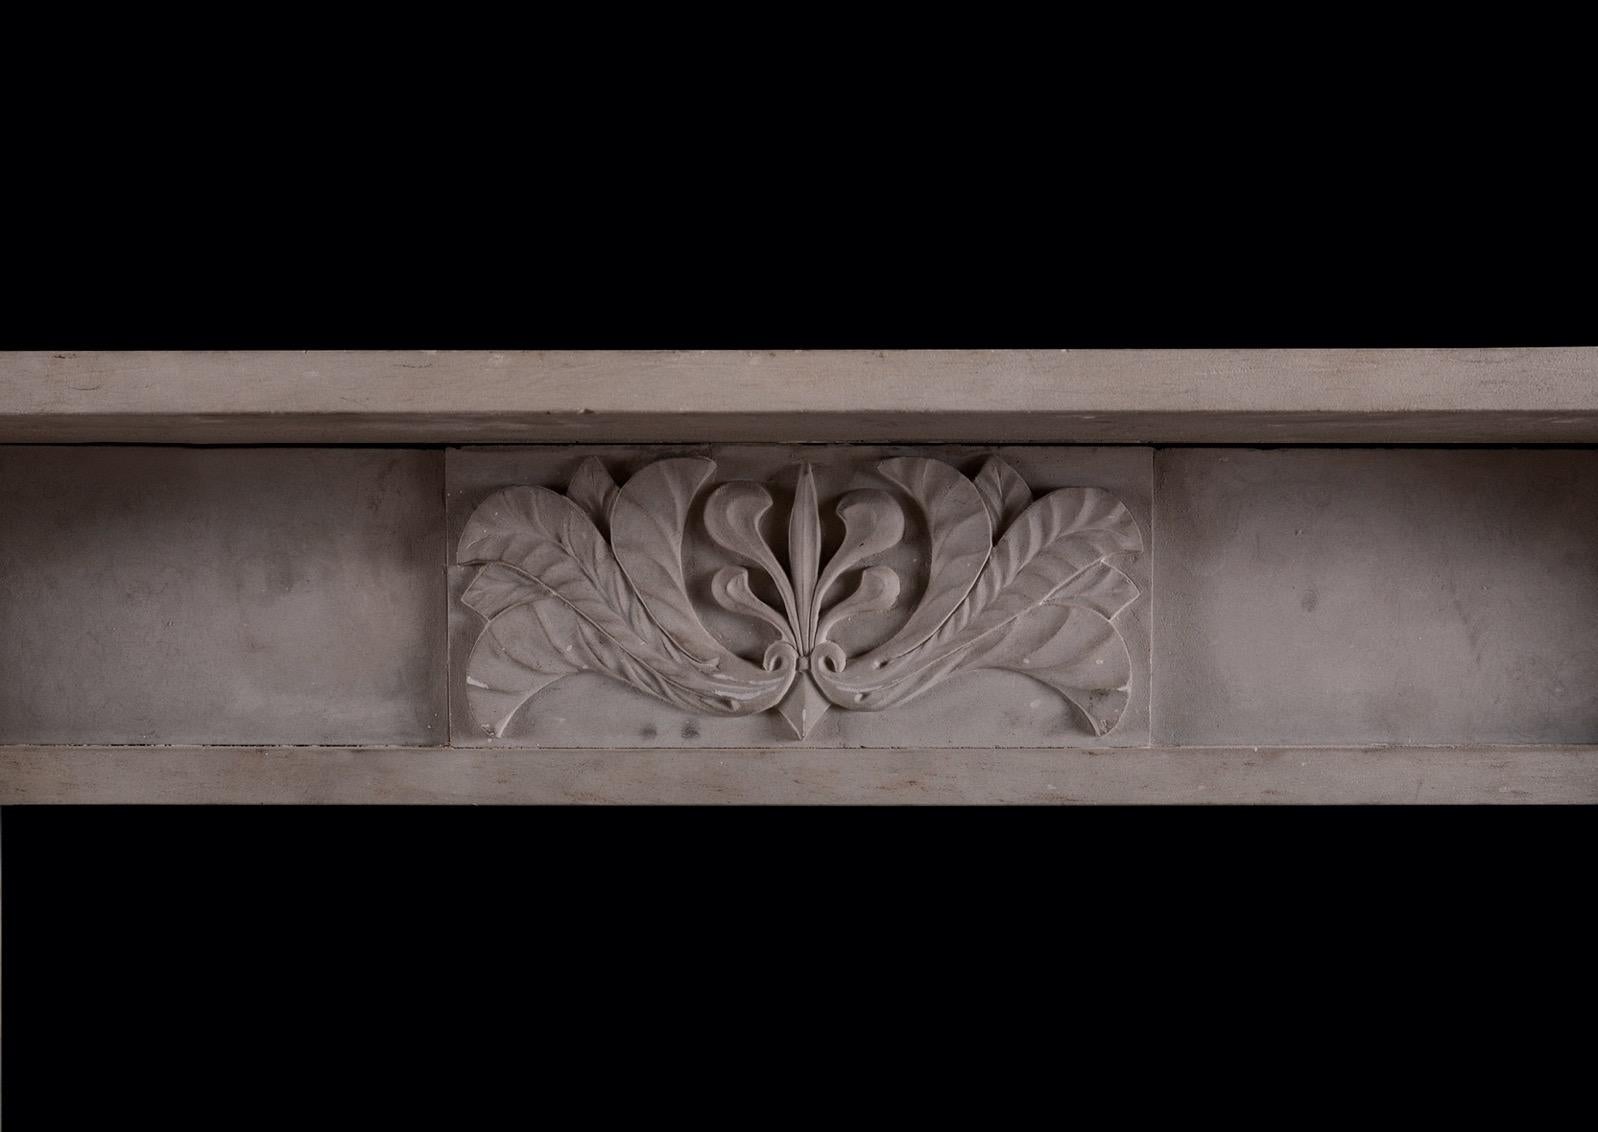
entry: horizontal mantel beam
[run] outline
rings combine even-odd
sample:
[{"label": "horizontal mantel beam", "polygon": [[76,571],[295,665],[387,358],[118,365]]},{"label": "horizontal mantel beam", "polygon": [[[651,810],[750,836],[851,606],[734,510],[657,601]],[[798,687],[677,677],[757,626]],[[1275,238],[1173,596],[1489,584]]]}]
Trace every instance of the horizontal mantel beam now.
[{"label": "horizontal mantel beam", "polygon": [[1139,443],[1598,443],[1598,349],[1594,348],[1442,349],[549,352],[432,351],[46,352],[0,354],[0,443],[201,443],[218,444],[777,441]]},{"label": "horizontal mantel beam", "polygon": [[575,750],[307,747],[44,747],[0,747],[0,803],[463,804],[531,803],[1120,804],[1266,803],[1368,804],[1598,803],[1598,747],[1021,749],[757,749]]}]

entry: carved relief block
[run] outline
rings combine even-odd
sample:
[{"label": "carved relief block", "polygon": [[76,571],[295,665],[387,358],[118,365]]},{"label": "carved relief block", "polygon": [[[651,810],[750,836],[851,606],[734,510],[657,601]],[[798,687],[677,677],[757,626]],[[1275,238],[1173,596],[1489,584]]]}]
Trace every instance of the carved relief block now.
[{"label": "carved relief block", "polygon": [[451,728],[454,742],[554,746],[757,745],[902,746],[1143,744],[1147,741],[1150,453],[1147,449],[726,447],[456,449],[447,458],[451,531]]}]

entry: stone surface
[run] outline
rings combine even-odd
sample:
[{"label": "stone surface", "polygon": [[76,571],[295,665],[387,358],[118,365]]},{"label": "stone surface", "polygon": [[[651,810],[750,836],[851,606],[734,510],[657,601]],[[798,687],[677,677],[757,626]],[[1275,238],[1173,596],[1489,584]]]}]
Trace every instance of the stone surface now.
[{"label": "stone surface", "polygon": [[[926,448],[722,446],[707,448],[494,448],[450,450],[448,464],[449,532],[466,563],[451,569],[451,741],[553,747],[742,747],[787,741],[820,747],[1132,745],[1147,743],[1150,452],[1140,448]],[[630,635],[631,590],[689,654],[718,660],[709,678],[687,668],[655,697],[644,692],[670,665],[670,647],[644,671],[614,647]],[[1024,542],[1036,553],[1018,579],[962,622],[960,601],[984,560]],[[557,594],[622,590],[615,627],[571,617],[565,604],[499,570],[521,555]],[[840,546],[871,544],[870,556],[847,562],[816,629],[806,632],[808,593],[842,563]],[[850,659],[841,674],[822,668],[827,621],[856,587],[871,598],[827,640]],[[981,635],[980,669],[953,671],[919,659],[959,645],[958,630]],[[573,516],[585,542],[570,556],[539,551],[551,538],[517,539],[520,526],[554,531]],[[576,507],[542,489],[565,493],[569,488],[616,547],[625,575]],[[1063,598],[1077,569],[1098,581],[1070,607],[1041,602],[1049,593]],[[903,654],[947,619],[952,633],[929,653]],[[497,608],[496,632],[525,649],[476,644]],[[623,485],[607,525],[600,504],[613,480]],[[1011,638],[985,632],[987,616],[1013,627]],[[1098,532],[1075,543],[1050,533],[1081,528]],[[633,658],[646,658],[646,640],[627,646]],[[993,545],[990,514],[1007,534]],[[659,631],[632,618],[647,639]],[[834,510],[847,490],[853,507]],[[1016,648],[984,648],[1003,638]]]},{"label": "stone surface", "polygon": [[1031,443],[1537,443],[1598,441],[1598,348],[1510,349],[707,351],[305,351],[0,353],[0,442],[308,443],[933,442]]},{"label": "stone surface", "polygon": [[0,447],[0,743],[434,743],[447,735],[444,699],[444,555],[440,451],[368,449],[233,449]]},{"label": "stone surface", "polygon": [[1598,738],[1598,451],[1167,449],[1156,453],[1157,524],[1154,739],[1179,744],[1305,744],[1585,743]]},{"label": "stone surface", "polygon": [[1050,805],[1093,804],[1598,804],[1598,747],[1317,749],[1141,749],[823,750],[786,748],[737,750],[580,750],[368,748],[49,748],[0,746],[0,804],[698,804],[1005,804]]}]

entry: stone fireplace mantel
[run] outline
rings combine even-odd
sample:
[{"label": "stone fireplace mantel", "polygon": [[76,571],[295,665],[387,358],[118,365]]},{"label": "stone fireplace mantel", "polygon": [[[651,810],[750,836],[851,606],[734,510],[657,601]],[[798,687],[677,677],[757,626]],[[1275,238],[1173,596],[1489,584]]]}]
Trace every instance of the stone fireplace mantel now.
[{"label": "stone fireplace mantel", "polygon": [[0,802],[596,802],[1465,803],[1598,801],[1598,349],[1209,351],[459,352],[0,353]]}]

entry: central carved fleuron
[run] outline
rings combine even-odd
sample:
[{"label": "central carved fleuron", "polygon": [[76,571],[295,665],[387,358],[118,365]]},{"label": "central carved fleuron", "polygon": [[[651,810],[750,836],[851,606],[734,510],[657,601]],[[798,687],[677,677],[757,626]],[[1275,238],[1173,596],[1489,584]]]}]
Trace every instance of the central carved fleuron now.
[{"label": "central carved fleuron", "polygon": [[[599,459],[584,460],[564,496],[543,487],[515,486],[495,491],[475,509],[461,537],[458,562],[484,564],[462,599],[487,622],[467,662],[467,693],[473,715],[489,734],[503,737],[514,716],[544,687],[570,673],[596,671],[685,710],[712,715],[746,715],[775,709],[800,739],[832,707],[873,712],[908,702],[950,676],[984,667],[1024,673],[1054,689],[1073,706],[1094,736],[1113,729],[1126,705],[1131,665],[1114,618],[1138,596],[1137,587],[1108,559],[1143,549],[1137,525],[1122,503],[1098,488],[1062,488],[1037,499],[1012,467],[992,457],[973,479],[937,459],[899,456],[876,464],[877,488],[850,490],[831,502],[844,534],[830,554],[824,553],[822,511],[811,465],[800,465],[786,520],[786,562],[780,560],[767,533],[776,502],[766,485],[741,480],[717,485],[703,499],[702,519],[710,539],[733,559],[710,579],[710,596],[718,607],[762,623],[774,636],[758,659],[737,653],[704,626],[685,579],[684,542],[694,504],[716,472],[713,460],[675,457],[647,465],[619,489]],[[894,610],[913,582],[877,560],[905,540],[909,507],[926,579],[902,623],[877,644],[846,652],[844,626],[861,615]],[[759,570],[767,599],[758,594],[750,570]]]}]

